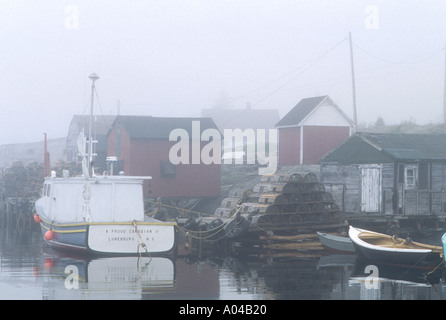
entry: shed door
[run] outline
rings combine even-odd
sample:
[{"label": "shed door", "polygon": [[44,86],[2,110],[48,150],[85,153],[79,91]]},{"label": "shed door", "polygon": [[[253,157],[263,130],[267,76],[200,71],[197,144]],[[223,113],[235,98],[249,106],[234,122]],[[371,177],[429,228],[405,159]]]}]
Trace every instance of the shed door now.
[{"label": "shed door", "polygon": [[361,212],[367,212],[376,213],[380,212],[381,202],[381,167],[361,167]]}]

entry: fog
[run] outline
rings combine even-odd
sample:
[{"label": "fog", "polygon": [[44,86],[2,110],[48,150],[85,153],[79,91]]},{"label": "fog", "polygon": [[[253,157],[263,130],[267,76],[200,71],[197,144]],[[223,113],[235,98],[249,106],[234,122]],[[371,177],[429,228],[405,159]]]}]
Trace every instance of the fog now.
[{"label": "fog", "polygon": [[379,116],[388,124],[411,120],[421,124],[442,122],[446,29],[446,5],[445,1],[393,0],[319,0],[175,0],[83,0],[0,0],[0,144],[41,141],[45,131],[50,139],[66,136],[72,115],[88,113],[90,82],[88,77],[92,72],[98,73],[96,114],[110,115],[119,114],[166,116],[200,116],[202,109],[216,107],[243,108],[249,103],[253,109],[277,109],[282,117],[303,98],[328,94],[349,116],[353,116],[350,52],[348,37],[352,33],[356,84],[358,123],[374,123]]}]

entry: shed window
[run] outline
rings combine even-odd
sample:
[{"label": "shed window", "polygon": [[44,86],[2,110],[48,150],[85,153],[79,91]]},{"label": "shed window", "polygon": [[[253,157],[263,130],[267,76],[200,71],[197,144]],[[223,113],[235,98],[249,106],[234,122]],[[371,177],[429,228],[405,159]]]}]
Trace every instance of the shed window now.
[{"label": "shed window", "polygon": [[405,184],[406,188],[415,188],[417,185],[417,167],[415,166],[406,166],[405,169]]},{"label": "shed window", "polygon": [[175,178],[176,176],[176,166],[171,163],[168,161],[161,161],[160,167],[161,171],[161,177],[164,178]]}]

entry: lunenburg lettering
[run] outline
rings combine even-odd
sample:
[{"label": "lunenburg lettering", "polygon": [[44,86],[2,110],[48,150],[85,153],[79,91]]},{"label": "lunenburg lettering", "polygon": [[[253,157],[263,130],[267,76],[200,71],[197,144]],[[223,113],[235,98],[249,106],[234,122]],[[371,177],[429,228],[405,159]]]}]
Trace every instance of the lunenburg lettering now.
[{"label": "lunenburg lettering", "polygon": [[107,228],[104,233],[107,234],[107,240],[111,242],[116,241],[137,241],[137,235],[145,235],[145,241],[155,241],[154,236],[149,236],[159,234],[159,230],[145,229],[138,229],[138,232],[134,229]]},{"label": "lunenburg lettering", "polygon": [[133,241],[136,239],[133,237],[108,237],[108,241]]}]

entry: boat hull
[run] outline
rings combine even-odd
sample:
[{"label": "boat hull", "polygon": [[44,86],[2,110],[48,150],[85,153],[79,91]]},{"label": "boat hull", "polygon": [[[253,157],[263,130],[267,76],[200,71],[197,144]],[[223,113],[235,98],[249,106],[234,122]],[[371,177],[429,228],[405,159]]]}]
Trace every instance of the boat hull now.
[{"label": "boat hull", "polygon": [[347,237],[343,237],[325,233],[317,232],[317,234],[321,243],[326,249],[339,252],[352,253],[356,252],[352,241]]},{"label": "boat hull", "polygon": [[361,256],[369,260],[376,261],[389,264],[416,265],[424,266],[429,265],[436,265],[441,261],[440,254],[431,252],[427,253],[403,253],[393,254],[389,252],[384,252],[380,251],[372,250],[356,245],[355,246],[356,252]]},{"label": "boat hull", "polygon": [[[41,218],[40,223],[43,236],[48,245],[56,249],[70,250],[94,254],[119,255],[125,255],[142,254],[155,255],[174,254],[177,244],[177,230],[176,223],[163,222],[159,221],[141,222],[97,223],[54,223]],[[45,236],[50,229],[52,236]]]},{"label": "boat hull", "polygon": [[441,262],[441,257],[440,253],[429,249],[409,249],[387,248],[383,248],[379,246],[369,244],[359,238],[358,236],[362,231],[371,232],[366,230],[350,227],[349,232],[349,236],[353,243],[356,252],[360,256],[369,260],[375,261],[386,264],[404,265],[419,266],[421,267],[426,266],[434,266]]}]

